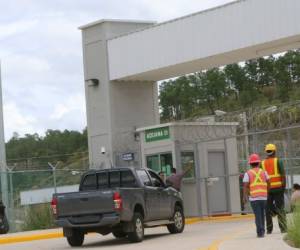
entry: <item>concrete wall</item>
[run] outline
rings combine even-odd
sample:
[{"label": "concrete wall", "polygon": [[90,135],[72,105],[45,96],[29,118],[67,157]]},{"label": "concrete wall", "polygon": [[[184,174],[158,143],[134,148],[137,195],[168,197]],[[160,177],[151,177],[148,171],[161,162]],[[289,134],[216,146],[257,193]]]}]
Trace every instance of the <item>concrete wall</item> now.
[{"label": "concrete wall", "polygon": [[300,17],[299,13],[300,5],[300,0],[240,0],[225,5],[186,16],[155,25],[144,30],[109,40],[109,55],[110,79],[124,79],[157,80],[165,79],[214,67],[272,54],[300,47]]},{"label": "concrete wall", "polygon": [[[88,135],[90,168],[98,168],[109,167],[111,163],[114,163],[114,153],[119,152],[134,151],[138,150],[138,144],[134,139],[134,134],[136,127],[140,126],[153,125],[159,123],[158,115],[157,94],[157,86],[155,82],[113,82],[109,81],[109,75],[107,45],[107,39],[125,33],[151,25],[150,23],[119,22],[117,21],[104,21],[82,27],[84,69],[86,100]],[[99,86],[92,86],[90,79],[99,79]],[[107,154],[101,154],[101,147],[105,147]]]}]

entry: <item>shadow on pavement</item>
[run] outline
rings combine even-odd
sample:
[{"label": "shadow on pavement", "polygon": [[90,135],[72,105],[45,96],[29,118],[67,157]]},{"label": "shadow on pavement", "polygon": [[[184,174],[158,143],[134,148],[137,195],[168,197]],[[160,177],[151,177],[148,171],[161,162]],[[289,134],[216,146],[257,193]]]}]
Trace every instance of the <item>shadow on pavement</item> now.
[{"label": "shadow on pavement", "polygon": [[[101,240],[101,236],[100,234],[99,236],[99,242],[91,243],[84,244],[81,248],[90,247],[110,246],[115,246],[125,244],[135,244],[130,242],[129,241],[127,238],[119,239],[112,239],[106,240],[102,238],[104,240]],[[145,235],[144,237],[144,241],[145,241],[161,237],[167,237],[172,235],[168,233],[162,233],[160,234],[155,234]]]}]

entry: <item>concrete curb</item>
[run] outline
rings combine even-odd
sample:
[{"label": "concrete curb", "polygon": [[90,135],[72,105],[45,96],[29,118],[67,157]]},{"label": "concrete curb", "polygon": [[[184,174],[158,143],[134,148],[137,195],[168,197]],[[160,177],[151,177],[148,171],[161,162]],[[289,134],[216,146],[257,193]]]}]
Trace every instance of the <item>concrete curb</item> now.
[{"label": "concrete curb", "polygon": [[[39,240],[51,239],[56,238],[60,238],[64,237],[62,231],[53,231],[55,232],[41,233],[35,233],[33,232],[29,234],[24,233],[23,235],[9,235],[1,236],[0,239],[0,245],[5,244],[9,244],[23,242]],[[253,217],[253,215],[233,215],[233,216],[211,217],[206,217],[202,218],[198,217],[188,218],[185,219],[187,225],[202,222],[211,221],[220,222],[237,220],[254,218]]]},{"label": "concrete curb", "polygon": [[219,222],[232,221],[244,219],[253,219],[254,217],[253,213],[248,215],[233,215],[229,216],[211,217],[201,217],[203,218],[198,217],[188,218],[184,221],[186,221],[186,224],[191,224],[199,222],[204,222],[209,221],[216,222],[221,221]]}]

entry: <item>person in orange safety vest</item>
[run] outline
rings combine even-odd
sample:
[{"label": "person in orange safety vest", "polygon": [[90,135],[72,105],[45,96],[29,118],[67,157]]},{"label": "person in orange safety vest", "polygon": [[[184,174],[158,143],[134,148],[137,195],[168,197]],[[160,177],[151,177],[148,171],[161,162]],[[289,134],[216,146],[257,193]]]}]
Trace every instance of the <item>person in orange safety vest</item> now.
[{"label": "person in orange safety vest", "polygon": [[267,144],[265,147],[265,151],[267,155],[266,159],[262,161],[261,165],[262,169],[266,171],[270,178],[270,188],[268,194],[267,206],[266,211],[266,215],[267,233],[271,234],[273,230],[273,226],[272,215],[278,215],[278,220],[280,231],[283,233],[285,233],[287,229],[286,217],[284,201],[284,194],[286,185],[286,181],[285,172],[282,160],[276,157],[276,146],[273,144]]},{"label": "person in orange safety vest", "polygon": [[260,157],[256,154],[251,154],[248,162],[251,167],[251,169],[247,171],[244,175],[243,182],[243,191],[244,203],[248,202],[247,201],[249,195],[249,200],[253,211],[255,216],[255,221],[256,227],[257,237],[262,238],[265,234],[265,211],[267,203],[268,192],[269,186],[269,177],[265,170],[260,169]]}]

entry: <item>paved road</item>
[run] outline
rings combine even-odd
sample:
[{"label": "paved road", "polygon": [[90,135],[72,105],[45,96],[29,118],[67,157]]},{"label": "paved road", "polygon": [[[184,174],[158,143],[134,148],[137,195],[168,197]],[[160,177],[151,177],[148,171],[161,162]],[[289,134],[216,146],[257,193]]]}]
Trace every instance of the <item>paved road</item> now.
[{"label": "paved road", "polygon": [[[204,249],[211,245],[214,242],[230,235],[236,234],[242,230],[253,228],[253,239],[255,236],[253,225],[253,219],[242,219],[244,220],[226,221],[202,222],[186,226],[185,230],[182,234],[172,235],[168,233],[167,229],[163,227],[150,229],[146,229],[145,234],[146,232],[145,240],[141,243],[132,244],[125,239],[115,239],[112,235],[102,236],[97,234],[87,235],[82,249],[100,249],[137,250],[158,250],[162,249],[167,250],[197,250]],[[71,249],[64,238],[57,238],[59,239],[43,240],[12,244],[1,245],[1,250],[26,249],[45,250],[54,249],[56,250]]]}]

